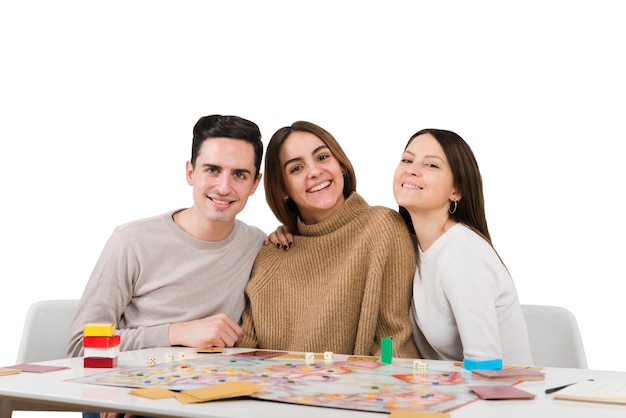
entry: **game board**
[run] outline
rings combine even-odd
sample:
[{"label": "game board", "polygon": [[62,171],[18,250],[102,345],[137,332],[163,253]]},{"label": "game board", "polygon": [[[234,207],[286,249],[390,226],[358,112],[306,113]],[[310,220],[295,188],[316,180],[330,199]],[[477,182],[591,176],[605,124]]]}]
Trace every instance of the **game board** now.
[{"label": "game board", "polygon": [[268,354],[260,357],[222,354],[211,354],[202,357],[145,367],[118,369],[86,377],[70,379],[81,383],[141,388],[160,387],[172,390],[187,390],[215,384],[239,380],[252,382],[261,385],[264,389],[251,396],[260,399],[315,406],[389,413],[395,410],[445,412],[466,404],[476,399],[476,395],[467,388],[468,382],[460,372],[433,371],[419,372],[411,368],[360,359],[333,361],[317,360],[312,364],[306,364],[303,359],[271,357],[285,352],[263,352]]}]

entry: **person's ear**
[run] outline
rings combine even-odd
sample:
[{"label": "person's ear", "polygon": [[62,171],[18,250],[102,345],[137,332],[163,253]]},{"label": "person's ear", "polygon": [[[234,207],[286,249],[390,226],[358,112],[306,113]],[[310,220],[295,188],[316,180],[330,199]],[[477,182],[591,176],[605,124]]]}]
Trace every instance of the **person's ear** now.
[{"label": "person's ear", "polygon": [[463,197],[461,192],[455,189],[451,194],[449,200],[455,202],[453,201],[458,201],[462,199],[462,197]]},{"label": "person's ear", "polygon": [[193,176],[194,168],[192,163],[190,162],[192,161],[187,161],[186,166],[186,179],[188,184],[193,186]]}]

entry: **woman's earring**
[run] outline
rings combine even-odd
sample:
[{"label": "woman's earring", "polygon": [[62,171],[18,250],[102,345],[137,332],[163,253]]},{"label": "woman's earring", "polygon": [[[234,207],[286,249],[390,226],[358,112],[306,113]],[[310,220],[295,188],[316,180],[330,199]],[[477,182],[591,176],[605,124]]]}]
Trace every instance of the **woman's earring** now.
[{"label": "woman's earring", "polygon": [[284,197],[283,195],[283,200],[286,204],[289,200],[289,196],[287,195],[286,195]]},{"label": "woman's earring", "polygon": [[458,202],[456,199],[454,202],[453,200],[454,206],[454,208],[451,203],[450,205],[449,208],[449,214],[454,214],[456,211],[458,206]]}]

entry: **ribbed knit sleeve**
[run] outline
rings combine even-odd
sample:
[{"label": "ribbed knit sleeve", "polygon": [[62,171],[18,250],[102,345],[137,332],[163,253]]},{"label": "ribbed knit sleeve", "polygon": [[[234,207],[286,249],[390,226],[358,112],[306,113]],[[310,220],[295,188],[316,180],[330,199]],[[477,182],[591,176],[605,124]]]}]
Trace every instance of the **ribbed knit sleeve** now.
[{"label": "ribbed knit sleeve", "polygon": [[376,355],[380,353],[380,339],[388,335],[394,338],[394,355],[398,357],[418,357],[417,350],[412,339],[409,312],[413,276],[415,271],[415,259],[409,235],[399,215],[391,209],[370,206],[356,193],[347,199],[342,208],[327,220],[315,225],[300,225],[292,248],[287,251],[264,245],[257,257],[246,291],[249,303],[243,318],[243,328],[246,333],[242,345],[262,348],[295,351],[331,352],[358,355]]}]

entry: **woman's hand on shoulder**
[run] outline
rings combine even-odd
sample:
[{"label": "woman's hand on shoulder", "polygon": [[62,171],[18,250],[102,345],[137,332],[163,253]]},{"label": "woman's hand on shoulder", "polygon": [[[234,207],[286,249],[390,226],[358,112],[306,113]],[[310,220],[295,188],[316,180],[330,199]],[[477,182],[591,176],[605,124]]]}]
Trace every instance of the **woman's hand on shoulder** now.
[{"label": "woman's hand on shoulder", "polygon": [[293,245],[293,233],[288,228],[281,224],[275,231],[269,234],[265,241],[265,244],[271,244],[286,251]]}]

